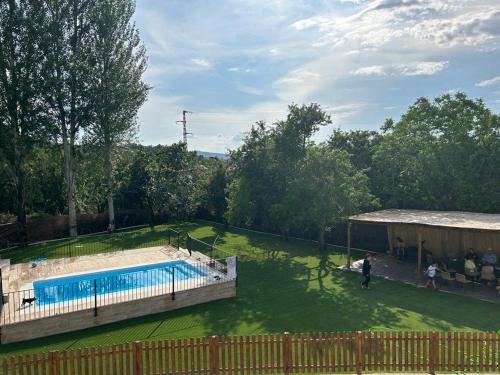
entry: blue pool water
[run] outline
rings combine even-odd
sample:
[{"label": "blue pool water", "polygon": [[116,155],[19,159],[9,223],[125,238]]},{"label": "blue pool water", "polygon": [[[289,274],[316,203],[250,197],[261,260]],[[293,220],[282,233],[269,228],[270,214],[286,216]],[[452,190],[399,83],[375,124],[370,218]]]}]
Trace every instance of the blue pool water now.
[{"label": "blue pool water", "polygon": [[157,286],[161,284],[172,284],[172,271],[175,266],[175,281],[186,280],[206,275],[200,269],[181,260],[148,265],[83,274],[39,281],[35,281],[33,285],[35,292],[36,304],[43,305],[94,296],[94,284],[96,285],[97,295],[117,292],[152,286]]}]

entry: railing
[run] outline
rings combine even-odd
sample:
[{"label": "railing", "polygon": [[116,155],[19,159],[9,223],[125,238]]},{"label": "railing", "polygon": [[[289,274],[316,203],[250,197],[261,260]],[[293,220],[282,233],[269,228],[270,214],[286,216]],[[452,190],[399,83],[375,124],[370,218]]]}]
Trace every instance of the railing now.
[{"label": "railing", "polygon": [[217,259],[215,258],[221,259],[229,257],[231,254],[215,246],[214,244],[210,244],[199,239],[192,237],[188,232],[186,235],[186,247],[190,253],[197,252],[201,253],[207,256],[212,259]]},{"label": "railing", "polygon": [[500,335],[493,333],[469,332],[338,332],[332,333],[260,335],[224,337],[216,336],[200,338],[161,340],[129,343],[104,347],[90,348],[2,358],[2,369],[4,374],[90,374],[104,375],[109,374],[187,374],[207,375],[281,373],[312,373],[415,372],[427,373],[460,371],[465,372],[500,372]]},{"label": "railing", "polygon": [[181,233],[180,232],[170,228],[167,228],[168,243],[170,246],[173,242],[178,250],[180,247],[180,237]]},{"label": "railing", "polygon": [[10,248],[0,251],[0,259],[11,259],[11,264],[18,263],[28,262],[38,258],[55,258],[72,257],[118,251],[158,246],[173,245],[179,248],[180,242],[180,233],[170,228],[160,230],[143,232],[139,231],[131,231],[115,232],[111,234],[96,234],[80,236],[76,238],[69,238],[45,241],[30,244],[26,246]]},{"label": "railing", "polygon": [[175,300],[175,293],[181,291],[229,281],[225,260],[215,260],[206,258],[201,261],[187,260],[160,268],[143,269],[125,273],[106,276],[101,274],[97,277],[89,277],[79,281],[68,283],[55,284],[45,281],[33,288],[3,294],[4,303],[1,319],[1,325],[5,325],[78,311],[94,309],[94,315],[98,316],[99,307],[135,300],[170,294],[171,298]]}]

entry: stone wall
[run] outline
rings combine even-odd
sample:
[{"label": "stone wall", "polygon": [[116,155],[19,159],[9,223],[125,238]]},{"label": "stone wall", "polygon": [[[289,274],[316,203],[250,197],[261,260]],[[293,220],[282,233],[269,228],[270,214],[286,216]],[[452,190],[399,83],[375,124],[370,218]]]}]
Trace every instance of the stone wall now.
[{"label": "stone wall", "polygon": [[97,316],[94,316],[94,309],[80,311],[8,325],[0,327],[1,340],[2,344],[17,342],[68,332],[84,329],[141,316],[164,312],[198,304],[236,296],[236,282],[234,280],[226,282],[184,291],[177,292],[173,301],[170,294],[99,307],[97,311]]}]

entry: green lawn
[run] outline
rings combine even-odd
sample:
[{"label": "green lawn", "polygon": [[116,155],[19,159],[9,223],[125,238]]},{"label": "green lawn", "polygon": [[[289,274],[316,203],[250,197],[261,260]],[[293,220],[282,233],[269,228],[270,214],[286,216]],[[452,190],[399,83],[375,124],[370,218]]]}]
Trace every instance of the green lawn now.
[{"label": "green lawn", "polygon": [[[1,354],[76,348],[139,340],[215,335],[317,331],[378,330],[495,330],[500,329],[500,305],[493,304],[457,296],[435,292],[381,279],[373,279],[373,290],[361,290],[359,286],[361,275],[336,270],[335,266],[345,261],[345,255],[333,246],[324,252],[318,250],[316,243],[303,240],[291,240],[287,243],[280,237],[237,230],[224,230],[222,226],[215,226],[202,223],[187,223],[172,226],[176,229],[190,232],[193,236],[211,242],[219,234],[217,244],[220,248],[239,256],[239,284],[236,298],[205,304],[170,312],[138,318],[82,331],[59,335],[22,343],[0,346]],[[144,228],[135,234],[145,241],[153,241],[159,233],[164,233],[165,227],[158,227],[153,231]]]}]

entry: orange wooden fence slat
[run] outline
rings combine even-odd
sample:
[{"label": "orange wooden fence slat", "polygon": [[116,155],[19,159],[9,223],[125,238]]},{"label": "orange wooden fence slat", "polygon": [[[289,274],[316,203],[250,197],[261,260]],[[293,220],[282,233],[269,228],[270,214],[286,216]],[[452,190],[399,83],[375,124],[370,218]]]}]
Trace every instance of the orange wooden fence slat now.
[{"label": "orange wooden fence slat", "polygon": [[258,363],[257,346],[256,339],[255,335],[252,335],[251,339],[251,343],[252,361],[252,372],[253,374],[257,374],[258,370]]},{"label": "orange wooden fence slat", "polygon": [[497,347],[496,349],[497,341],[497,336],[494,332],[492,335],[492,356],[491,360],[492,364],[491,370],[492,372],[496,372],[497,370],[498,362],[500,359],[497,355]]},{"label": "orange wooden fence slat", "polygon": [[202,339],[202,357],[204,374],[206,375],[208,372],[208,368],[207,344],[207,340],[204,336]]}]

